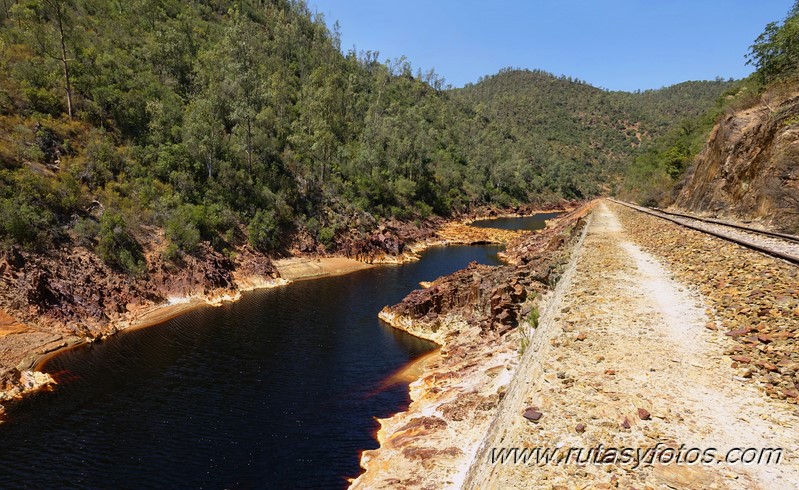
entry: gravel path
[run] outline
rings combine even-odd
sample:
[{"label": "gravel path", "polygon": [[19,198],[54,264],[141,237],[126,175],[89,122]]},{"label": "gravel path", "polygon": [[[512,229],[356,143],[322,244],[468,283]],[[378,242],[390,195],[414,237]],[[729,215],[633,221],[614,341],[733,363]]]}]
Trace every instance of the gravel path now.
[{"label": "gravel path", "polygon": [[[799,310],[792,309],[797,294],[786,296],[789,287],[797,287],[794,267],[754,252],[603,201],[598,206],[581,247],[533,337],[532,348],[525,354],[516,377],[501,405],[496,429],[484,440],[484,450],[467,477],[467,488],[760,488],[767,489],[796,488],[799,478],[799,415],[788,387],[795,373],[784,359],[794,360],[793,338],[777,335],[794,328]],[[659,454],[671,454],[694,447],[703,450],[716,449],[710,465],[643,464],[637,467],[630,463],[580,464],[489,463],[490,448],[558,448],[561,458],[572,448],[613,448],[651,448],[659,444]],[[717,462],[735,447],[784,448],[780,464],[746,465]],[[728,331],[756,325],[769,342],[724,335]],[[780,377],[770,390],[759,383],[763,369],[769,379]],[[784,364],[775,371],[763,360],[778,358]],[[733,323],[724,323],[729,308],[736,313]],[[750,354],[749,364],[743,365],[743,353]],[[535,422],[521,416],[527,410]],[[741,355],[735,362],[728,354]]]}]

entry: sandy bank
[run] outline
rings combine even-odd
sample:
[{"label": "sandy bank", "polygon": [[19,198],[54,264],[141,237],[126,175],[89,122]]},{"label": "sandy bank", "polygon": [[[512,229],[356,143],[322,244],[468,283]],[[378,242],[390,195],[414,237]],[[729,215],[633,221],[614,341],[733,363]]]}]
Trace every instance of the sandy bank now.
[{"label": "sandy bank", "polygon": [[342,275],[356,271],[375,267],[371,264],[348,258],[340,257],[308,258],[293,257],[272,261],[282,278],[289,281],[293,281],[309,279],[330,276]]}]

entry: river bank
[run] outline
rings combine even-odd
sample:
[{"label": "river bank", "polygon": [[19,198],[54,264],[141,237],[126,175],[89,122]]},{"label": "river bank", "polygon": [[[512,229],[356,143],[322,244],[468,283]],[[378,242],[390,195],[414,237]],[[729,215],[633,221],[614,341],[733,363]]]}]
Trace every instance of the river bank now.
[{"label": "river bank", "polygon": [[[203,260],[187,256],[185,267],[173,280],[166,270],[156,271],[159,280],[148,294],[135,295],[138,289],[146,289],[139,284],[120,286],[121,281],[83,250],[76,254],[79,264],[71,278],[83,286],[74,297],[79,306],[69,315],[39,317],[44,321],[35,322],[37,307],[30,305],[25,309],[10,309],[14,315],[29,321],[19,321],[7,313],[13,303],[8,297],[0,298],[0,392],[0,405],[11,403],[25,396],[50,387],[56,382],[48,375],[37,371],[46,361],[66,349],[104,339],[120,331],[157,325],[201,306],[216,305],[237,300],[244,291],[281,286],[294,281],[345,274],[383,263],[402,263],[417,260],[420,252],[432,246],[463,243],[502,243],[516,236],[503,230],[482,229],[473,233],[460,220],[439,224],[434,234],[420,241],[399,246],[400,254],[353,258],[340,256],[300,256],[263,262],[251,250],[243,249],[234,263],[211,253]],[[24,268],[32,263],[43,264],[21,254],[17,257],[5,258],[0,269],[0,280],[33,283],[33,290],[43,290],[43,296],[59,296],[50,294],[54,291],[63,295],[69,291],[70,267],[76,260],[67,260],[64,268],[40,266],[38,275]],[[93,310],[94,317],[84,318],[79,315],[88,309],[84,297],[99,294],[100,304],[116,293],[118,306],[111,311]],[[394,240],[390,230],[384,228],[375,238],[381,244]],[[113,283],[105,295],[101,288],[108,282]],[[90,282],[97,276],[103,277],[97,285]]]}]

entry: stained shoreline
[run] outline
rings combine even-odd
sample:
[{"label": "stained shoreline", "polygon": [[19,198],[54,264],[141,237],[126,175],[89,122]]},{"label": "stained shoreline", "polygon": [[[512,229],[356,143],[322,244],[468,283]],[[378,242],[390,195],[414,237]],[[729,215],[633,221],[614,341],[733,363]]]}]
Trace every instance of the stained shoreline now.
[{"label": "stained shoreline", "polygon": [[[57,338],[49,344],[40,344],[33,346],[17,365],[17,369],[31,382],[0,392],[0,400],[6,403],[12,403],[58,383],[42,370],[52,359],[67,351],[87,344],[104,340],[118,333],[156,326],[202,306],[217,306],[240,299],[242,292],[283,286],[293,282],[347,274],[381,265],[400,264],[418,260],[421,252],[435,246],[445,246],[459,244],[502,243],[508,240],[511,235],[505,230],[469,227],[464,220],[454,220],[439,228],[436,238],[408,244],[405,251],[397,256],[384,256],[374,257],[367,261],[344,257],[296,257],[277,259],[273,263],[281,277],[276,278],[257,274],[245,275],[233,272],[237,288],[233,290],[216,290],[208,294],[191,294],[187,296],[173,297],[166,302],[148,306],[132,312],[128,318],[109,322],[109,332],[94,338],[83,337],[72,334],[66,334]],[[460,231],[465,228],[480,235],[468,234],[464,236]],[[0,403],[0,424],[3,419],[2,403]],[[541,213],[537,211],[526,216],[533,216]],[[54,344],[51,349],[46,346]]]},{"label": "stained shoreline", "polygon": [[[179,316],[202,307],[214,307],[239,300],[244,292],[287,286],[293,282],[341,275],[374,267],[373,265],[344,257],[329,257],[313,258],[293,257],[286,259],[281,259],[274,262],[281,275],[279,278],[265,279],[259,276],[243,277],[237,278],[237,284],[243,284],[232,294],[224,294],[194,295],[186,297],[171,298],[168,302],[153,306],[139,318],[112,324],[117,329],[113,334],[94,340],[79,339],[63,347],[40,356],[33,365],[32,371],[39,372],[50,360],[67,351],[91,343],[104,340],[122,332],[130,332],[160,325]],[[294,267],[312,262],[315,267]],[[292,272],[283,277],[282,267]]]}]

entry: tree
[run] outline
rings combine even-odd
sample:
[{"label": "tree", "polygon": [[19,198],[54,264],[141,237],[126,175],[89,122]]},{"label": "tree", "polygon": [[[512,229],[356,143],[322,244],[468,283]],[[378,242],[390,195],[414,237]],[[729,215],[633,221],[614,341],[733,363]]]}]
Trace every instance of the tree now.
[{"label": "tree", "polygon": [[755,66],[759,77],[764,84],[777,79],[796,75],[799,68],[799,1],[797,1],[782,24],[773,22],[768,24],[764,31],[750,48],[750,52],[746,55],[747,63]]},{"label": "tree", "polygon": [[29,21],[28,27],[33,35],[37,46],[42,54],[60,63],[62,70],[69,119],[74,116],[70,70],[70,63],[72,59],[68,57],[68,46],[74,20],[72,15],[77,8],[75,0],[30,0],[27,2],[19,5],[22,15]]},{"label": "tree", "polygon": [[224,124],[217,111],[213,99],[202,97],[198,97],[186,108],[185,139],[194,156],[205,163],[208,178],[212,179],[216,160],[223,147],[225,135]]},{"label": "tree", "polygon": [[237,12],[233,12],[233,20],[226,32],[220,47],[221,66],[224,70],[223,79],[230,92],[231,117],[237,127],[233,129],[244,133],[245,150],[249,174],[253,176],[253,156],[254,152],[253,137],[255,119],[264,104],[263,85],[260,81],[259,68],[264,68],[266,60],[259,56],[257,27]]}]

